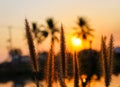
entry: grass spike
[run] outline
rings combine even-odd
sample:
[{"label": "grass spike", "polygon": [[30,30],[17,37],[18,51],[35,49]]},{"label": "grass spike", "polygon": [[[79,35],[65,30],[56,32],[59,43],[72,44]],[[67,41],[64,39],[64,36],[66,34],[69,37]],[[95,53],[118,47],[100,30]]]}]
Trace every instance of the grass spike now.
[{"label": "grass spike", "polygon": [[74,87],[79,87],[79,72],[78,68],[77,55],[77,54],[75,50],[74,55],[73,61],[74,59],[73,63],[74,62],[73,66],[74,64],[73,70],[74,68]]},{"label": "grass spike", "polygon": [[33,72],[35,72],[35,77],[34,75],[37,87],[39,87],[38,74],[39,70],[38,63],[36,56],[35,48],[34,45],[32,37],[30,30],[29,24],[26,18],[25,21],[25,25],[26,35],[28,43],[30,56],[31,64]]},{"label": "grass spike", "polygon": [[[59,59],[58,70],[57,75],[58,73],[58,78],[60,82],[61,87],[66,87],[65,81],[64,76],[65,78],[65,49],[64,36],[64,32],[62,24],[61,26],[61,38],[60,36],[61,42],[60,46],[61,48],[61,55]],[[64,68],[64,72],[63,70]],[[63,45],[64,45],[64,46],[63,47]]]},{"label": "grass spike", "polygon": [[53,87],[53,84],[51,83],[53,83],[55,79],[54,74],[55,76],[55,72],[54,68],[55,70],[54,57],[54,46],[53,48],[54,44],[55,43],[51,42],[51,45],[48,57],[47,62],[47,70],[46,68],[47,72],[46,78],[47,76],[46,81],[48,84],[48,86],[46,87]]},{"label": "grass spike", "polygon": [[67,65],[66,52],[66,47],[65,43],[66,45],[65,40],[65,38],[63,26],[61,23],[61,31],[60,42],[61,40],[60,46],[61,50],[60,48],[61,52],[61,57],[62,65],[63,77],[67,77]]},{"label": "grass spike", "polygon": [[102,52],[102,56],[104,67],[105,83],[105,86],[108,87],[110,86],[111,77],[112,73],[111,74],[112,69],[112,65],[113,53],[113,37],[112,34],[110,38],[109,47],[107,51],[106,40],[106,36],[104,39],[102,36],[102,49],[101,47],[102,51],[100,52]]}]

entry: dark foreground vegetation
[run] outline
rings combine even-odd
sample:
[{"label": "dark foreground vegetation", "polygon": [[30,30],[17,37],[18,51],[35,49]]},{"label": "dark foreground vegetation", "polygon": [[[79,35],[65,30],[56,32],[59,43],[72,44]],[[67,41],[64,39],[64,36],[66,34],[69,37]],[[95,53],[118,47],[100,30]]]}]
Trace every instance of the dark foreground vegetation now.
[{"label": "dark foreground vegetation", "polygon": [[[10,80],[16,81],[17,80],[19,79],[17,78],[29,79],[34,80],[33,74],[36,74],[34,73],[33,73],[30,67],[30,63],[29,56],[24,56],[16,54],[13,57],[12,55],[13,59],[12,62],[7,62],[0,64],[0,82],[6,82]],[[79,61],[83,63],[80,63],[80,71],[83,71],[79,73],[82,74],[80,75],[85,74],[89,77],[88,78],[89,80],[92,76],[92,75],[96,74],[98,76],[98,80],[102,74],[101,69],[103,68],[99,66],[100,59],[99,59],[100,57],[100,53],[98,51],[87,49],[89,50],[83,50],[80,52],[79,53]],[[46,52],[42,52],[44,53],[39,53],[39,62],[40,66],[39,64],[40,70],[38,75],[39,80],[44,80],[45,78],[45,73],[46,69],[45,71],[46,66],[48,53]],[[120,74],[120,53],[116,53],[115,51],[114,56],[114,68],[113,73],[116,75]],[[67,74],[70,80],[71,77],[72,79],[73,73],[73,69],[70,67],[74,66],[72,64],[72,55],[71,53],[67,53],[67,62],[68,60],[67,66],[68,66],[67,70]],[[55,61],[56,65],[56,69],[57,69],[58,59],[60,55],[58,55],[60,54],[56,55]],[[15,56],[18,56],[16,59]]]}]

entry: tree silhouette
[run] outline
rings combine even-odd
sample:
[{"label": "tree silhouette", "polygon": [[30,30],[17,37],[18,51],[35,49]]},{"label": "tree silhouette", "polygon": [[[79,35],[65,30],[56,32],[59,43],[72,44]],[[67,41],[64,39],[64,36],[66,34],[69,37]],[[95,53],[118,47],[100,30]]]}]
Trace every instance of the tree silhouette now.
[{"label": "tree silhouette", "polygon": [[[77,29],[77,32],[74,33],[74,37],[75,36],[82,39],[84,41],[88,41],[89,43],[89,48],[92,49],[92,41],[89,37],[89,36],[93,37],[92,31],[94,31],[94,30],[90,28],[88,23],[86,19],[83,17],[78,17],[78,21],[77,22],[78,28],[74,28],[76,30]],[[84,43],[83,46],[85,46]]]},{"label": "tree silhouette", "polygon": [[[33,22],[32,25],[32,31],[34,35],[34,37],[37,41],[38,44],[45,40],[47,38],[48,34],[48,32],[44,26],[42,24],[38,29],[37,23]],[[44,30],[41,30],[42,27]]]},{"label": "tree silhouette", "polygon": [[11,49],[9,52],[9,55],[13,58],[17,56],[20,57],[22,56],[22,52],[21,49],[17,48],[13,48],[15,49]]},{"label": "tree silhouette", "polygon": [[55,23],[53,18],[48,18],[46,22],[47,22],[48,28],[49,29],[52,36],[51,40],[53,44],[55,40],[58,41],[59,41],[59,40],[56,35],[57,31],[59,34],[59,30],[56,28]]},{"label": "tree silhouette", "polygon": [[91,32],[94,30],[90,28],[85,18],[81,17],[79,17],[78,20],[77,25],[78,25],[80,30],[76,32],[76,36],[82,38],[83,40],[87,40],[88,38],[88,36],[93,36],[93,34]]}]

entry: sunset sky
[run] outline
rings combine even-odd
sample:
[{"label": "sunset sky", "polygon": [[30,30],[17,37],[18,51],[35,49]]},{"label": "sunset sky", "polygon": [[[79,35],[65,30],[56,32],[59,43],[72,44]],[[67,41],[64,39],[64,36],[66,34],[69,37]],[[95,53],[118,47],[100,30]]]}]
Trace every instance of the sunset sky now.
[{"label": "sunset sky", "polygon": [[[13,44],[14,47],[19,47],[27,53],[26,41],[24,40],[25,36],[24,31],[24,19],[27,18],[31,24],[31,22],[36,22],[39,24],[45,24],[45,21],[47,17],[54,17],[55,20],[58,25],[58,27],[60,27],[60,23],[63,23],[65,31],[66,31],[66,36],[68,36],[73,32],[71,28],[76,26],[77,19],[78,15],[80,18],[81,16],[86,17],[91,28],[95,29],[95,31],[93,33],[95,37],[93,39],[93,48],[98,49],[99,49],[101,35],[105,35],[110,36],[111,33],[113,33],[115,41],[114,39],[114,42],[115,46],[120,46],[120,0],[0,0],[0,56],[0,60],[2,60],[1,58],[6,57],[7,49],[6,51],[7,44],[8,46],[7,40],[9,36],[8,35],[8,26],[12,26],[12,30]],[[46,46],[46,44],[45,43],[42,47]]]}]

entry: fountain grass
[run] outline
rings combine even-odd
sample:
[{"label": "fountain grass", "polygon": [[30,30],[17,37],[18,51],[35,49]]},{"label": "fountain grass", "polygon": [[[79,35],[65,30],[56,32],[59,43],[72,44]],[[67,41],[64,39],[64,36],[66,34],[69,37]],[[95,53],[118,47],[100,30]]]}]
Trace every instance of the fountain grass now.
[{"label": "fountain grass", "polygon": [[39,87],[38,73],[39,72],[38,61],[37,61],[35,49],[32,37],[30,30],[29,24],[26,18],[25,20],[25,25],[26,35],[28,43],[29,48],[30,58],[31,63],[32,71],[35,72],[34,76],[37,87]]}]

